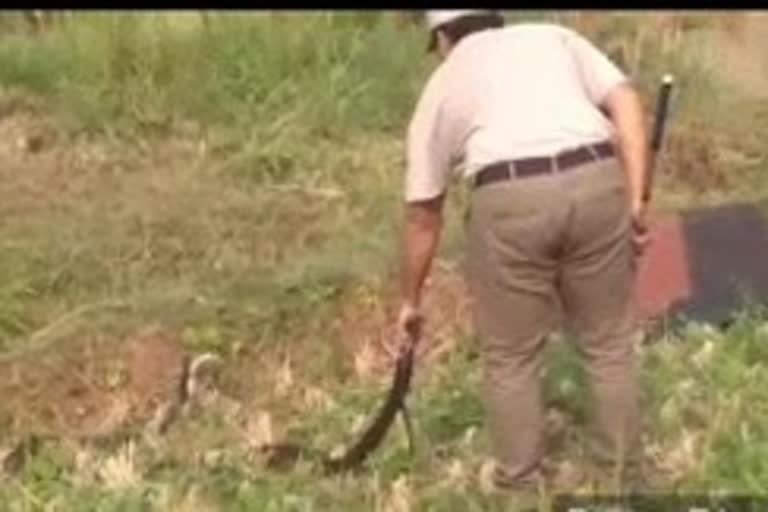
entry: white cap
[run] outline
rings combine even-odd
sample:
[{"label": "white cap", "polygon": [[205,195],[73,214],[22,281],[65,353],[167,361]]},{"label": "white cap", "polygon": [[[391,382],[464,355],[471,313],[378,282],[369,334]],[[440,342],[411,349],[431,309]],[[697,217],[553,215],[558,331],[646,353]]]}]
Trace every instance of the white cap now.
[{"label": "white cap", "polygon": [[426,17],[427,27],[429,31],[432,31],[444,24],[448,23],[464,16],[480,15],[497,14],[498,11],[486,9],[458,9],[456,10],[426,10]]}]

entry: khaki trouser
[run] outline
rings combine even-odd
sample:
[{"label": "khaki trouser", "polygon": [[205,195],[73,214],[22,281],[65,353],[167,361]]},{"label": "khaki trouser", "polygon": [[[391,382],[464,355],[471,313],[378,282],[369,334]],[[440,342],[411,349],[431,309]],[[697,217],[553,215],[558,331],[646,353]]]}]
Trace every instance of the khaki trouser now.
[{"label": "khaki trouser", "polygon": [[611,470],[636,467],[639,455],[639,418],[634,347],[637,331],[633,315],[632,292],[634,269],[630,222],[622,170],[616,158],[608,158],[557,174],[501,181],[473,189],[468,220],[468,280],[473,300],[474,317],[483,361],[483,389],[497,460],[497,477],[499,485],[527,485],[538,479],[542,456],[543,420],[539,380],[542,349],[546,338],[562,314],[584,360],[595,398],[593,449],[596,463],[609,464]]}]

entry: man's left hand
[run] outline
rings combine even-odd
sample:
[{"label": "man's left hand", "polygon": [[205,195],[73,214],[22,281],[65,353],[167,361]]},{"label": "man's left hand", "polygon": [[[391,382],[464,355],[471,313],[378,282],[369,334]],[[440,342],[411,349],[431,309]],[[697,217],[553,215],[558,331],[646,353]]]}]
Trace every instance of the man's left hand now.
[{"label": "man's left hand", "polygon": [[632,241],[636,254],[640,255],[644,252],[651,240],[647,218],[647,208],[645,202],[633,205],[631,214],[632,228]]}]

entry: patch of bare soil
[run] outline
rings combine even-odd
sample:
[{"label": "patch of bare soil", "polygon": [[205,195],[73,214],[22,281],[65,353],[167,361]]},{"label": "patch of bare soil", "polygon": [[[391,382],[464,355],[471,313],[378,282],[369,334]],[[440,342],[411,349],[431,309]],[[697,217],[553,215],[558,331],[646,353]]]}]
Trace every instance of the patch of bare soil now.
[{"label": "patch of bare soil", "polygon": [[30,355],[0,364],[0,406],[12,420],[14,431],[26,433],[33,432],[76,439],[109,436],[129,424],[143,424],[150,420],[161,406],[178,398],[182,383],[185,352],[177,336],[157,328],[150,328],[131,336],[118,346],[112,341],[95,339],[69,345],[68,349]]},{"label": "patch of bare soil", "polygon": [[58,353],[39,354],[0,364],[0,372],[4,377],[0,382],[0,405],[8,417],[12,418],[14,430],[18,432],[58,433],[69,435],[78,432],[99,430],[100,425],[106,421],[113,406],[112,393],[110,385],[119,369],[102,363],[111,359],[105,344],[95,340],[84,344],[76,350]]},{"label": "patch of bare soil", "polygon": [[179,401],[184,398],[186,379],[187,352],[179,336],[162,330],[158,327],[150,327],[129,340],[128,385],[129,398],[137,417],[144,421],[148,421],[159,407],[173,401]]}]

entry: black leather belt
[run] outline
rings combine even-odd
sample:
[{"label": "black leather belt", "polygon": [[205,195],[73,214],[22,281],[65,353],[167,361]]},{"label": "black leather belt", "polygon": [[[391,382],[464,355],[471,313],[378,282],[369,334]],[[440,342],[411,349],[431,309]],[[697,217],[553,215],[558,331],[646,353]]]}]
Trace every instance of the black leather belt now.
[{"label": "black leather belt", "polygon": [[556,172],[563,172],[585,163],[615,156],[613,144],[607,141],[601,143],[582,146],[575,149],[564,151],[552,157],[532,157],[502,162],[498,162],[485,167],[474,176],[474,185],[477,187],[502,180],[531,177]]}]

